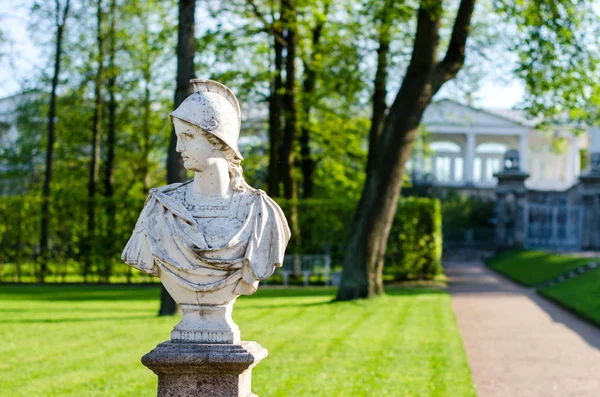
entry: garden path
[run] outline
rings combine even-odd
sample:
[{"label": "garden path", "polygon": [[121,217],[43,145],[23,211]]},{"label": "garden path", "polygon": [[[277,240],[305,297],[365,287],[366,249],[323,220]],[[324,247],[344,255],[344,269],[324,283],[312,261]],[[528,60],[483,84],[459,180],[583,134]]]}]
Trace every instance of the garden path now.
[{"label": "garden path", "polygon": [[600,389],[600,330],[535,293],[533,289],[522,287],[490,270],[479,261],[471,262],[445,262],[454,308],[479,397],[598,397]]}]

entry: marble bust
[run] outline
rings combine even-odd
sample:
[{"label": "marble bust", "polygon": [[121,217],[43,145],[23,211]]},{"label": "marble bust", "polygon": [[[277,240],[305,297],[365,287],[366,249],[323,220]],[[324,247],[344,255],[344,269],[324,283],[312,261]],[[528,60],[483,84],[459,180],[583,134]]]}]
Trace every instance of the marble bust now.
[{"label": "marble bust", "polygon": [[182,307],[183,317],[170,334],[173,342],[234,343],[239,342],[239,329],[230,316],[237,296],[255,293],[260,280],[269,277],[282,262],[290,233],[285,217],[279,206],[262,191],[249,186],[243,178],[241,163],[243,159],[238,147],[241,118],[239,103],[229,88],[217,82],[209,80],[190,80],[195,90],[170,116],[177,136],[177,150],[181,155],[186,169],[194,172],[194,178],[189,181],[152,189],[121,257],[128,264],[144,272],[157,276],[174,299]]}]

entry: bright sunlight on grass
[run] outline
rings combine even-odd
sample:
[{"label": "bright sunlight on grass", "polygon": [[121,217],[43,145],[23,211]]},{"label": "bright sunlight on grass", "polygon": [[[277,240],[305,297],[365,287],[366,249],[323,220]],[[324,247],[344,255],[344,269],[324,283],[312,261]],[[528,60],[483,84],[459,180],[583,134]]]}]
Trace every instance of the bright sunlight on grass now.
[{"label": "bright sunlight on grass", "polygon": [[[263,288],[254,296],[240,298],[234,309],[234,317],[242,331],[242,339],[257,341],[269,350],[269,356],[253,370],[253,390],[262,397],[275,396],[475,396],[467,362],[451,307],[450,297],[443,289],[391,289],[386,296],[367,301],[329,303],[335,291],[331,289],[275,289]],[[155,286],[6,286],[0,286],[1,337],[0,354],[0,388],[3,396],[128,396],[155,396],[157,377],[140,363],[141,356],[169,337],[169,333],[177,318],[156,318],[158,290]]]},{"label": "bright sunlight on grass", "polygon": [[485,262],[493,269],[526,286],[535,286],[556,277],[575,269],[589,262],[591,258],[581,258],[560,254],[537,251],[508,251],[493,257]]}]

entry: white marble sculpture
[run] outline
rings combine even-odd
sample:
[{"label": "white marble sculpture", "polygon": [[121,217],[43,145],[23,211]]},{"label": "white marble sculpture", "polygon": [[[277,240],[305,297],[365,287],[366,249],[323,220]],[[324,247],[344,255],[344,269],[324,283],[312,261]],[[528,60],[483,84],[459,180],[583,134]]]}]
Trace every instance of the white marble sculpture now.
[{"label": "white marble sculpture", "polygon": [[279,206],[262,191],[250,187],[243,178],[241,163],[243,158],[238,149],[241,116],[239,104],[234,94],[225,86],[212,80],[191,80],[195,91],[171,115],[177,137],[177,150],[182,156],[185,168],[195,172],[193,180],[152,189],[131,237],[121,257],[126,263],[142,271],[160,277],[162,283],[182,309],[183,317],[171,332],[171,340],[176,342],[235,343],[239,342],[239,329],[231,317],[233,303],[240,294],[248,295],[255,292],[260,280],[269,277],[277,266],[281,266],[290,233],[285,217]]}]

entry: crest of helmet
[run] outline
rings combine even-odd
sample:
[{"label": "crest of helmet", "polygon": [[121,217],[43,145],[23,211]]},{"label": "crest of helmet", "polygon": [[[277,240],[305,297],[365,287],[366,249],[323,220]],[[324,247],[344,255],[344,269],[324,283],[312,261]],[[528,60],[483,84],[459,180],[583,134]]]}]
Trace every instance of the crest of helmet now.
[{"label": "crest of helmet", "polygon": [[241,122],[241,111],[237,98],[229,88],[219,82],[208,80],[193,79],[189,81],[193,86],[194,90],[193,94],[187,97],[176,110],[171,113],[171,118],[175,117],[181,120],[196,126],[208,133],[212,134],[217,137],[230,147],[239,159],[243,159],[238,147],[239,137]]}]

